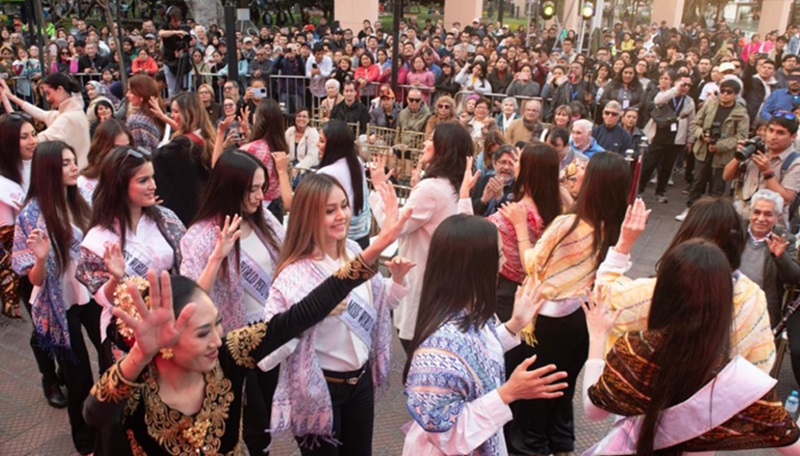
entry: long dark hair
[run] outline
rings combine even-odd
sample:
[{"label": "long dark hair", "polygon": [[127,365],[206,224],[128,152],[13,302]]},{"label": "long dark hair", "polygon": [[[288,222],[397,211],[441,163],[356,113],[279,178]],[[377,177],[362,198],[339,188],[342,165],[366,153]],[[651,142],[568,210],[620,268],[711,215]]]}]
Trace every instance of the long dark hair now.
[{"label": "long dark hair", "polygon": [[254,125],[250,141],[264,139],[272,152],[288,151],[288,146],[285,136],[285,130],[286,130],[284,117],[277,102],[271,99],[263,99],[257,106],[254,115]]},{"label": "long dark hair", "polygon": [[656,266],[657,270],[670,252],[685,241],[694,238],[701,238],[712,242],[724,252],[731,267],[734,271],[740,267],[742,254],[746,244],[747,234],[742,220],[731,202],[725,198],[711,197],[704,197],[693,204],[686,217]]},{"label": "long dark hair", "polygon": [[94,179],[99,177],[103,160],[108,153],[115,147],[115,138],[121,134],[127,135],[131,146],[135,146],[133,137],[125,122],[115,118],[111,118],[104,122],[100,123],[97,127],[93,136],[87,158],[88,163],[81,173],[85,177]]},{"label": "long dark hair", "polygon": [[453,187],[456,199],[458,198],[458,194],[465,171],[467,158],[472,156],[474,152],[474,144],[468,131],[459,122],[443,122],[436,125],[433,135],[433,147],[435,152],[426,172],[425,178],[435,178],[442,177],[447,179]]},{"label": "long dark hair", "polygon": [[[120,238],[120,248],[124,250],[127,229],[131,227],[132,221],[130,217],[130,202],[128,198],[128,190],[131,180],[141,166],[152,161],[149,155],[142,154],[128,146],[121,146],[113,149],[103,161],[97,187],[93,195],[92,207],[93,213],[90,228],[98,226],[118,234]],[[142,214],[154,220],[159,220],[159,214],[155,206],[142,208]]]},{"label": "long dark hair", "polygon": [[[497,280],[499,268],[498,232],[494,224],[483,218],[457,213],[445,219],[435,230],[432,237],[424,275],[415,332],[409,350],[411,354],[443,324],[463,310],[467,310],[466,316],[458,322],[462,331],[483,326],[495,312]],[[407,376],[412,357],[408,356],[403,374],[404,382]]]},{"label": "long dark hair", "polygon": [[571,226],[566,233],[558,242],[548,258],[552,257],[558,245],[568,237],[577,227],[581,220],[586,222],[593,227],[593,254],[595,258],[595,265],[599,265],[604,259],[610,246],[616,243],[619,237],[621,226],[626,213],[628,193],[631,185],[631,175],[630,168],[623,158],[618,154],[609,152],[601,152],[593,154],[588,164],[583,182],[575,203],[569,212],[576,215],[575,219]]},{"label": "long dark hair", "polygon": [[137,111],[151,120],[157,127],[162,134],[166,124],[159,118],[155,114],[150,105],[150,100],[154,99],[161,103],[157,85],[154,78],[146,74],[138,74],[131,77],[128,81],[128,90],[143,99],[142,100],[140,106],[137,107]]},{"label": "long dark hair", "polygon": [[633,80],[629,84],[629,88],[632,90],[641,90],[642,86],[637,76],[638,76],[634,64],[626,63],[616,76],[615,76],[613,81],[614,85],[613,88],[621,88],[623,83],[622,75],[626,69],[631,69],[634,74]]},{"label": "long dark hair", "polygon": [[718,368],[728,360],[730,351],[730,333],[733,320],[733,284],[731,278],[732,271],[724,252],[711,242],[699,239],[691,239],[677,246],[666,254],[659,269],[648,318],[648,330],[660,333],[661,340],[655,347],[648,371],[641,375],[651,378],[649,389],[650,400],[644,415],[637,445],[636,455],[681,455],[677,449],[654,450],[654,440],[659,420],[663,410],[687,399],[715,376]]},{"label": "long dark hair", "polygon": [[319,168],[331,165],[340,159],[345,157],[350,175],[353,192],[354,201],[350,202],[351,208],[353,215],[359,215],[363,210],[365,196],[363,190],[364,176],[364,172],[355,147],[355,142],[354,134],[351,128],[342,120],[330,120],[323,125],[322,132],[325,137],[325,150]]},{"label": "long dark hair", "polygon": [[[250,190],[256,170],[260,169],[264,172],[265,184],[268,178],[267,169],[262,162],[247,152],[235,150],[222,154],[212,172],[197,213],[193,223],[205,220],[213,220],[216,225],[222,225],[226,216],[238,215],[248,222],[275,251],[281,250],[275,234],[266,223],[264,219],[264,207],[260,204],[254,214],[248,214],[241,211],[243,201]],[[240,240],[236,240],[235,248],[237,261],[236,265],[237,273],[239,269]],[[227,274],[229,265],[225,257],[220,270],[221,275]]]},{"label": "long dark hair", "polygon": [[546,226],[562,212],[560,200],[559,173],[559,161],[557,153],[550,145],[543,143],[527,144],[520,155],[519,168],[519,175],[516,180],[513,191],[515,201],[520,201],[526,195],[530,195],[537,207],[538,213]]},{"label": "long dark hair", "polygon": [[80,93],[82,87],[78,81],[73,77],[67,74],[61,73],[52,73],[45,77],[42,83],[47,85],[55,90],[59,87],[63,87],[67,94]]},{"label": "long dark hair", "polygon": [[21,169],[22,165],[22,157],[20,147],[20,137],[23,124],[28,123],[33,124],[30,120],[19,114],[12,115],[6,114],[0,116],[0,142],[3,146],[3,151],[0,155],[0,175],[12,181],[17,184],[21,185],[23,181]]},{"label": "long dark hair", "polygon": [[65,271],[69,262],[70,245],[73,239],[73,232],[70,220],[83,232],[87,230],[92,213],[89,204],[83,199],[75,184],[65,188],[63,177],[63,150],[69,150],[75,158],[77,164],[77,155],[72,147],[61,141],[46,141],[38,144],[35,151],[31,169],[31,182],[25,203],[36,197],[43,216],[56,258],[57,272],[59,276]]}]

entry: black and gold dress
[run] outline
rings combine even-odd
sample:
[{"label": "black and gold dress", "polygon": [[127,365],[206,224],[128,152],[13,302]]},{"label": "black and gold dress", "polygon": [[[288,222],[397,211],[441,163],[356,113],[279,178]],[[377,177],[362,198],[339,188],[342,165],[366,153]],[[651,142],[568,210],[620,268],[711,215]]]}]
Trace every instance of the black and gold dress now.
[{"label": "black and gold dress", "polygon": [[242,387],[248,372],[257,368],[256,363],[274,350],[323,320],[352,290],[375,274],[375,269],[367,266],[359,255],[328,278],[296,305],[285,312],[275,315],[268,323],[262,322],[229,332],[225,337],[219,352],[219,358],[213,369],[205,374],[205,398],[199,412],[189,417],[160,400],[156,366],[152,362],[134,383],[124,379],[119,370],[119,363],[114,364],[96,383],[84,405],[84,415],[88,424],[99,427],[108,426],[118,422],[126,434],[133,455],[226,455],[235,456],[247,454],[242,436]]}]

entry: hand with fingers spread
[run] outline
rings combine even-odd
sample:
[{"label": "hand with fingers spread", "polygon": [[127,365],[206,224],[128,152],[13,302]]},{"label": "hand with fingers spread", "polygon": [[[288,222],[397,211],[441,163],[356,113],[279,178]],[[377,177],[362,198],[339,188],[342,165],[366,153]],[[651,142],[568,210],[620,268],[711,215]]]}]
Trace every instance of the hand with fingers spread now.
[{"label": "hand with fingers spread", "polygon": [[249,105],[245,105],[242,111],[240,116],[238,117],[240,128],[241,134],[243,138],[249,138],[251,131],[249,122],[250,116],[250,110]]},{"label": "hand with fingers spread", "polygon": [[526,279],[516,292],[513,310],[511,319],[505,325],[512,334],[517,334],[534,319],[545,302],[541,297],[541,283],[533,285],[529,279]]},{"label": "hand with fingers spread", "polygon": [[209,261],[220,261],[227,257],[235,245],[236,241],[240,238],[241,234],[240,226],[243,219],[238,214],[234,214],[233,218],[226,215],[222,228],[217,227],[217,241],[210,257]]},{"label": "hand with fingers spread", "polygon": [[[611,312],[609,303],[610,293],[606,293],[606,288],[602,285],[597,285],[594,292],[586,291],[587,300],[584,302],[582,307],[586,317],[587,327],[590,339],[590,358],[593,358],[592,353],[593,346],[600,346],[602,351],[616,321],[623,309],[618,309],[614,312]],[[602,359],[602,352],[600,356]]]},{"label": "hand with fingers spread", "polygon": [[645,204],[641,198],[637,198],[632,205],[628,206],[621,230],[618,242],[614,247],[615,251],[621,254],[629,254],[638,237],[643,233],[646,227],[646,223],[651,211],[646,208]]},{"label": "hand with fingers spread", "polygon": [[219,136],[223,134],[227,131],[231,124],[236,120],[234,115],[230,115],[220,120],[217,127],[218,135]]},{"label": "hand with fingers spread", "polygon": [[372,156],[372,160],[370,168],[370,180],[374,189],[378,190],[381,187],[389,183],[389,179],[393,171],[392,169],[388,174],[385,172],[387,159],[386,155],[376,154]]},{"label": "hand with fingers spread", "polygon": [[38,229],[34,229],[27,238],[26,243],[33,253],[36,260],[42,261],[46,261],[48,257],[50,249],[50,242],[49,237],[45,231]]},{"label": "hand with fingers spread", "polygon": [[162,348],[169,348],[176,344],[181,334],[185,329],[196,308],[195,302],[185,306],[176,321],[173,308],[171,284],[169,276],[166,271],[161,273],[159,287],[159,276],[153,271],[148,271],[150,308],[146,306],[135,284],[128,284],[128,290],[139,314],[139,320],[118,307],[112,308],[112,313],[126,324],[133,330],[135,337],[135,345],[149,363]]},{"label": "hand with fingers spread", "polygon": [[785,252],[789,242],[784,235],[779,236],[772,231],[765,239],[768,247],[772,255],[777,258],[782,256]]},{"label": "hand with fingers spread", "polygon": [[540,399],[553,399],[563,396],[562,390],[568,387],[567,382],[558,382],[567,377],[567,373],[562,371],[556,372],[557,367],[552,364],[530,371],[527,369],[537,360],[535,355],[520,363],[505,383],[499,387],[497,391],[505,404],[509,404],[517,400]]},{"label": "hand with fingers spread", "polygon": [[112,243],[114,244],[107,245],[104,252],[103,259],[106,268],[110,275],[111,275],[118,280],[122,280],[124,276],[126,267],[124,258],[119,243]]},{"label": "hand with fingers spread", "polygon": [[468,198],[470,197],[470,192],[477,182],[477,181],[481,174],[481,170],[478,170],[473,173],[473,157],[467,157],[466,167],[459,194],[461,199]]}]

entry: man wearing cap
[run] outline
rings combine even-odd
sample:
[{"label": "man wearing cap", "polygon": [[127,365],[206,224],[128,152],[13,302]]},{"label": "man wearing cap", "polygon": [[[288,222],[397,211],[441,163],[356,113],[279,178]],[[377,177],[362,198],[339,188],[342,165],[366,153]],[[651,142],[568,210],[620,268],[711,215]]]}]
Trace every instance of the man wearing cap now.
[{"label": "man wearing cap", "polygon": [[[397,128],[397,123],[402,107],[400,104],[395,101],[395,95],[392,89],[388,86],[382,86],[380,92],[380,104],[374,107],[370,112],[370,127]],[[376,135],[372,134],[369,137],[369,142],[373,143],[377,140]],[[394,143],[393,138],[388,138],[390,143]]]},{"label": "man wearing cap", "polygon": [[778,82],[774,77],[775,71],[775,62],[767,59],[761,59],[757,67],[757,74],[751,77],[745,84],[744,93],[744,97],[747,107],[748,116],[751,123],[755,123],[759,111],[761,107],[775,89],[776,91]]},{"label": "man wearing cap", "polygon": [[256,51],[255,51],[253,38],[249,36],[243,37],[241,52],[242,58],[247,60],[249,66],[256,58]]},{"label": "man wearing cap", "polygon": [[760,112],[760,120],[766,122],[777,112],[782,111],[792,111],[798,106],[800,106],[800,68],[796,68],[791,71],[787,78],[788,82],[788,88],[775,90],[769,96]]},{"label": "man wearing cap", "polygon": [[[734,193],[734,204],[743,216],[749,216],[750,199],[756,191],[765,188],[780,194],[785,202],[782,215],[778,220],[777,224],[784,228],[789,227],[790,207],[800,190],[800,158],[794,148],[798,125],[798,120],[793,114],[781,111],[769,119],[764,142],[766,149],[765,153],[755,152],[745,163],[744,178]],[[734,157],[725,167],[723,171],[723,180],[728,181],[734,181],[741,175],[742,164]],[[741,143],[739,150],[744,147]]]},{"label": "man wearing cap", "polygon": [[710,186],[710,194],[714,196],[722,196],[725,190],[725,184],[723,178],[723,169],[732,158],[740,140],[745,140],[748,136],[750,125],[747,111],[736,99],[742,87],[733,79],[721,81],[718,98],[708,100],[698,112],[691,126],[692,134],[696,139],[692,152],[695,158],[694,178],[691,184],[686,209],[675,217],[677,221],[683,221],[692,205],[705,193],[706,187]]},{"label": "man wearing cap", "polygon": [[342,29],[337,27],[333,31],[333,38],[331,41],[331,45],[334,51],[340,50],[344,50],[346,43],[343,37],[343,33]]}]

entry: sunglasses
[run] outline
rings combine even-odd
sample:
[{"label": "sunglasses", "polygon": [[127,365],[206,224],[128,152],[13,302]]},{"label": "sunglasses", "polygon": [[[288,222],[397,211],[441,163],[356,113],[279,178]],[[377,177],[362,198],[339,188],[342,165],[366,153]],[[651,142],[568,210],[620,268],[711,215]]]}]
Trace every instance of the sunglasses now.
[{"label": "sunglasses", "polygon": [[438,103],[437,108],[442,109],[450,110],[451,107],[449,105],[445,104],[439,104]]},{"label": "sunglasses", "polygon": [[785,111],[781,110],[783,111],[778,111],[774,113],[772,117],[775,118],[783,118],[791,121],[792,120],[797,120],[797,116],[793,113],[789,111]]},{"label": "sunglasses", "polygon": [[128,148],[125,157],[120,164],[120,166],[124,164],[128,157],[133,157],[137,159],[143,160],[150,161],[152,154],[149,150],[141,146],[136,148],[130,147]]},{"label": "sunglasses", "polygon": [[720,94],[723,94],[732,95],[736,93],[734,90],[730,89],[722,89],[721,91],[720,89]]},{"label": "sunglasses", "polygon": [[614,117],[619,116],[619,112],[607,111],[603,111],[603,115],[611,116]]},{"label": "sunglasses", "polygon": [[408,98],[408,102],[411,103],[418,103],[422,101],[420,98]]},{"label": "sunglasses", "polygon": [[20,120],[25,121],[29,123],[32,123],[32,117],[28,114],[24,112],[21,112],[16,111],[7,113],[6,112],[6,116],[11,119],[19,121]]}]

